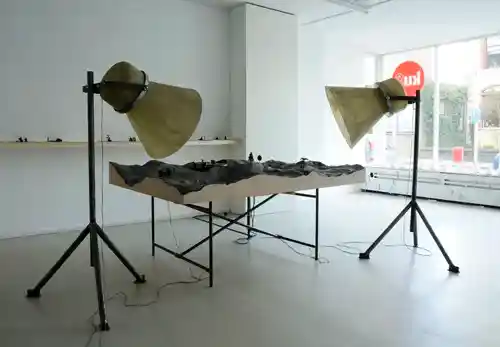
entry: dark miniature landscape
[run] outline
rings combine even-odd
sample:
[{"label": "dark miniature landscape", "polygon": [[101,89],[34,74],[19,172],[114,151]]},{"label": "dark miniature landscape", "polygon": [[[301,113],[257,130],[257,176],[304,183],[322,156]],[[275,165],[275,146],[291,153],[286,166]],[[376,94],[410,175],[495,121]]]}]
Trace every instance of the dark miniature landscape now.
[{"label": "dark miniature landscape", "polygon": [[225,160],[206,162],[192,162],[182,165],[176,165],[152,160],[143,165],[123,165],[111,162],[112,165],[128,186],[133,186],[148,178],[162,179],[166,184],[173,186],[183,195],[200,190],[205,186],[217,184],[230,184],[259,175],[268,175],[294,178],[308,175],[313,172],[326,177],[336,177],[344,175],[350,175],[365,168],[359,165],[328,166],[320,162],[304,160],[294,163],[288,163],[271,160],[263,162],[259,162],[244,160]]}]

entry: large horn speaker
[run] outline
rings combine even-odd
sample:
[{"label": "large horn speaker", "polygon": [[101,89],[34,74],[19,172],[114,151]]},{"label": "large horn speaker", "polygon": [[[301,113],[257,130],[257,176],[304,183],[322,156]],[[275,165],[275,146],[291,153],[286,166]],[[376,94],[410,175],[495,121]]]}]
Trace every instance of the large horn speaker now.
[{"label": "large horn speaker", "polygon": [[127,62],[123,61],[112,66],[105,74],[102,80],[100,90],[101,97],[119,113],[125,113],[149,156],[158,159],[167,157],[176,152],[188,141],[198,125],[202,110],[202,100],[198,92],[192,89],[185,88],[149,81],[146,73]]},{"label": "large horn speaker", "polygon": [[387,114],[391,115],[404,109],[408,106],[408,101],[391,101],[388,97],[401,96],[405,96],[404,88],[398,80],[391,78],[377,83],[375,88],[360,88],[328,86],[325,87],[327,97],[334,117],[339,127],[341,132],[350,148],[353,148],[371,129],[383,116]]}]

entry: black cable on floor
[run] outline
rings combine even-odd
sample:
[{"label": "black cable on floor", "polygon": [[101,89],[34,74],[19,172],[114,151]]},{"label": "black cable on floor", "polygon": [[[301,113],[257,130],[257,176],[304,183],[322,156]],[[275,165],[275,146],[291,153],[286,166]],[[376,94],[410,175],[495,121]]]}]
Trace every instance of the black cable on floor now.
[{"label": "black cable on floor", "polygon": [[[245,245],[249,243],[250,239],[256,238],[259,239],[276,239],[280,241],[284,244],[295,253],[298,255],[307,257],[312,259],[316,259],[312,254],[308,254],[301,252],[294,247],[288,242],[282,239],[276,237],[268,236],[260,236],[260,238],[256,232],[251,232],[250,234],[251,238],[249,239],[246,237],[241,237],[234,240],[233,242],[239,245]],[[321,264],[330,263],[329,259],[322,257],[317,260]],[[202,218],[202,216],[196,216],[192,218],[206,223],[210,222]],[[214,226],[222,227],[224,226],[215,222],[212,222]],[[236,230],[231,228],[225,228],[238,233],[240,232]],[[311,251],[313,249],[309,248]]]},{"label": "black cable on floor", "polygon": [[[123,299],[122,303],[124,307],[128,308],[147,307],[151,306],[159,302],[161,298],[161,294],[162,290],[168,287],[184,284],[196,284],[208,279],[208,276],[196,278],[191,281],[179,280],[181,281],[168,282],[162,285],[157,288],[155,298],[149,301],[141,303],[133,303],[129,302],[128,296],[124,291],[119,291],[110,296],[111,297],[106,298],[105,303],[108,303],[120,297]],[[87,344],[86,342],[85,347],[89,347],[95,335],[100,332],[98,326],[92,322],[92,332],[88,339]],[[91,322],[97,314],[99,312],[97,310],[86,320]]]},{"label": "black cable on floor", "polygon": [[[334,245],[320,245],[320,248],[330,248],[335,249],[346,254],[358,256],[364,251],[356,247],[350,246],[353,244],[372,244],[372,242],[366,241],[348,241],[344,242],[340,242]],[[432,251],[424,247],[418,246],[414,247],[405,243],[403,244],[381,244],[385,247],[404,247],[412,251],[416,251],[415,254],[419,256],[423,256],[428,257],[433,255]],[[310,256],[299,251],[292,246],[285,240],[279,239],[282,242],[297,254],[308,257]],[[240,245],[244,245],[248,244],[250,240],[246,237],[241,237],[234,240],[233,242]],[[278,239],[274,237],[259,237],[257,233],[251,231],[251,238],[266,239]],[[192,219],[195,219],[209,224],[209,221],[203,218],[204,216],[196,216]],[[213,221],[213,225],[220,227],[224,226]],[[323,262],[319,263],[329,263],[329,259],[323,258]],[[230,227],[226,229],[236,232],[240,232]],[[418,252],[418,250],[426,252],[424,253]]]}]

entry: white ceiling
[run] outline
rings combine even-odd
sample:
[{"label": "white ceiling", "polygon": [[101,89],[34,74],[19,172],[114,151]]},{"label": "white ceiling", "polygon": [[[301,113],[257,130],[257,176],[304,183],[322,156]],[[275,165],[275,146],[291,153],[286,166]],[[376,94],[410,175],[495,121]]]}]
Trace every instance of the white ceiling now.
[{"label": "white ceiling", "polygon": [[[347,16],[341,16],[329,21],[322,22],[320,26],[330,40],[327,44],[328,47],[341,47],[345,50],[356,50],[367,53],[382,54],[419,48],[471,39],[487,35],[500,35],[500,24],[498,15],[500,11],[500,1],[496,0],[394,0],[386,6],[378,6],[372,9],[368,15],[361,13],[353,13]],[[419,6],[408,7],[409,2]]]},{"label": "white ceiling", "polygon": [[[249,1],[241,0],[189,0],[210,6],[225,7],[230,8],[246,2],[293,14],[298,16],[300,23],[304,24],[317,21],[352,11],[349,6],[351,3],[353,7],[364,7],[368,8],[379,3],[388,1],[386,0],[299,0],[253,0]],[[346,6],[338,5],[346,2]]]}]

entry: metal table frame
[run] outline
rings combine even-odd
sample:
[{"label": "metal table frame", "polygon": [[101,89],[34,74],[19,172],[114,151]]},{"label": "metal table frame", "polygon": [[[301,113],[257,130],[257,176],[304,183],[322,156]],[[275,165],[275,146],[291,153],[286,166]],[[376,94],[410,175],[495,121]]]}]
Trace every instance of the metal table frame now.
[{"label": "metal table frame", "polygon": [[[315,240],[313,244],[290,238],[277,234],[270,233],[254,227],[251,223],[251,216],[254,211],[280,194],[273,194],[268,197],[254,206],[251,205],[251,197],[246,197],[247,207],[245,212],[233,218],[217,213],[213,212],[213,202],[210,201],[208,208],[192,204],[188,204],[182,205],[197,211],[208,215],[208,226],[209,224],[208,236],[181,252],[177,252],[157,243],[155,237],[155,198],[151,196],[151,230],[152,254],[154,257],[156,248],[160,249],[207,272],[209,275],[209,286],[213,287],[214,274],[213,267],[213,238],[223,231],[227,230],[245,235],[249,241],[253,237],[252,232],[309,247],[314,248],[314,259],[319,260],[319,189],[315,189],[315,195],[295,192],[280,193],[283,194],[311,198],[315,199]],[[209,265],[207,266],[199,263],[187,257],[188,254],[208,241],[209,246]],[[213,218],[215,217],[228,221],[228,223],[214,231],[214,225]],[[247,229],[246,233],[229,228],[233,225],[237,225],[242,226]],[[246,224],[239,222],[246,216]]]}]

